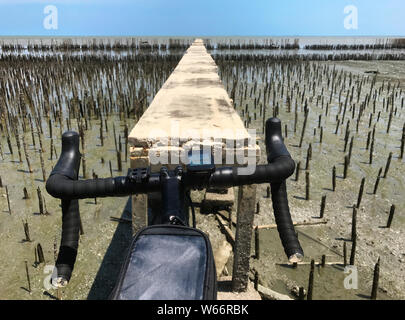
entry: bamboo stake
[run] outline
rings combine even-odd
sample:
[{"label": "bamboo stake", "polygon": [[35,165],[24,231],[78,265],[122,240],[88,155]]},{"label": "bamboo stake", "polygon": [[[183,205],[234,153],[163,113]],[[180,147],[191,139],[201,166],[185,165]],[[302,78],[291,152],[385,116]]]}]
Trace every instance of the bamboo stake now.
[{"label": "bamboo stake", "polygon": [[28,264],[26,260],[25,261],[25,266],[26,274],[28,285],[28,291],[31,295],[32,290],[31,292],[31,285],[29,272],[28,268]]},{"label": "bamboo stake", "polygon": [[260,244],[259,233],[259,229],[257,225],[254,230],[255,230],[255,256],[256,260],[259,260],[260,258]]},{"label": "bamboo stake", "polygon": [[380,263],[380,258],[378,258],[378,260],[376,264],[375,264],[373,277],[373,281],[371,295],[371,300],[376,300],[377,298],[378,285],[379,281]]},{"label": "bamboo stake", "polygon": [[365,181],[365,179],[363,176],[361,183],[359,191],[357,205],[356,207],[359,208],[360,206],[363,194]]},{"label": "bamboo stake", "polygon": [[357,242],[357,235],[355,235],[354,240],[353,238],[352,245],[350,259],[350,265],[354,265],[355,261],[356,246]]},{"label": "bamboo stake", "polygon": [[357,234],[357,210],[355,206],[353,206],[352,219],[352,226],[351,237],[351,241],[353,241]]},{"label": "bamboo stake", "polygon": [[390,228],[392,223],[393,218],[395,213],[395,207],[396,209],[395,205],[391,205],[389,216],[387,223],[387,224],[386,228]]},{"label": "bamboo stake", "polygon": [[322,197],[320,211],[320,218],[322,219],[324,217],[324,213],[326,204],[326,195],[323,195]]},{"label": "bamboo stake", "polygon": [[343,247],[343,262],[345,268],[347,264],[347,247],[346,242],[344,242]]},{"label": "bamboo stake", "polygon": [[8,206],[9,213],[11,216],[12,211],[11,210],[10,200],[8,191],[8,187],[6,185],[5,187],[6,191],[6,195]]},{"label": "bamboo stake", "polygon": [[373,194],[375,195],[377,192],[378,187],[380,179],[380,178],[382,171],[382,166],[379,170],[376,180],[374,187]]},{"label": "bamboo stake", "polygon": [[28,222],[23,220],[23,224],[25,237],[25,241],[27,242],[31,242],[29,228]]},{"label": "bamboo stake", "polygon": [[39,264],[44,263],[45,263],[45,260],[41,244],[39,242],[37,245],[38,261]]},{"label": "bamboo stake", "polygon": [[307,123],[308,116],[309,112],[307,109],[305,113],[304,121],[302,129],[300,141],[299,146],[301,149],[303,140],[304,139],[305,131]]},{"label": "bamboo stake", "polygon": [[43,201],[40,188],[38,186],[37,191],[37,193],[39,205],[39,210],[41,215],[45,214],[44,213]]},{"label": "bamboo stake", "polygon": [[315,262],[312,258],[311,263],[311,265],[309,277],[308,291],[307,296],[307,300],[312,300],[313,296],[313,292],[314,274],[314,270]]},{"label": "bamboo stake", "polygon": [[310,198],[310,179],[309,172],[306,172],[306,191],[305,200],[309,200]]},{"label": "bamboo stake", "polygon": [[347,177],[348,168],[349,164],[349,158],[347,154],[344,158],[344,168],[343,179],[346,179]]},{"label": "bamboo stake", "polygon": [[44,161],[42,153],[42,150],[39,150],[39,154],[40,158],[41,167],[43,179],[44,182],[46,182],[46,175]]},{"label": "bamboo stake", "polygon": [[383,178],[386,178],[387,174],[389,170],[390,165],[392,157],[392,152],[390,152],[387,160],[386,166],[384,172]]},{"label": "bamboo stake", "polygon": [[295,181],[298,182],[300,169],[301,162],[299,161],[297,164],[296,168],[296,172]]}]

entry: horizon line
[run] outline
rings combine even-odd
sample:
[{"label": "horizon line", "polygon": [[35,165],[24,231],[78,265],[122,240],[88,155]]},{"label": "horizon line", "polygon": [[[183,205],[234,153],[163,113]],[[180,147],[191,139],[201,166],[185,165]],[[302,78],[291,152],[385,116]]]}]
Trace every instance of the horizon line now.
[{"label": "horizon line", "polygon": [[301,38],[305,37],[322,38],[335,38],[339,37],[344,38],[367,37],[394,38],[405,38],[405,35],[1,35],[0,33],[0,37],[45,37],[49,38],[64,37],[115,37],[151,37],[187,37],[191,38],[196,37],[238,37],[242,38],[253,37],[286,37],[291,38],[296,37]]}]

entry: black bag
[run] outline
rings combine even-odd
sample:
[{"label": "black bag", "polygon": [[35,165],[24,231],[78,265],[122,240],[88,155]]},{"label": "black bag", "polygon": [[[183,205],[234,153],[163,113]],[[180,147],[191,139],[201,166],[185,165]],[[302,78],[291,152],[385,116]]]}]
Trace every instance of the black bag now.
[{"label": "black bag", "polygon": [[153,225],[140,230],[133,239],[119,276],[117,284],[111,295],[111,299],[116,300],[217,300],[217,283],[215,263],[210,242],[207,236],[200,230],[188,227],[175,225]]}]

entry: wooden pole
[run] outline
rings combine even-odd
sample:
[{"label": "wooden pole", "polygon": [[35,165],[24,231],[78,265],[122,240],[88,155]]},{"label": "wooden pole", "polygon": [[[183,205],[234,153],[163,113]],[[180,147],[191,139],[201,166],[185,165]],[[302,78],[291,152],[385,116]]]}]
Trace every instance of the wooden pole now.
[{"label": "wooden pole", "polygon": [[386,228],[390,228],[392,223],[393,218],[395,213],[395,207],[396,209],[395,205],[391,205],[389,216],[387,223],[387,224]]},{"label": "wooden pole", "polygon": [[370,150],[369,159],[369,163],[371,166],[373,159],[374,139],[372,139]]},{"label": "wooden pole", "polygon": [[8,187],[6,186],[5,185],[6,193],[7,200],[9,213],[11,216],[12,211],[11,210],[10,200],[9,196]]},{"label": "wooden pole", "polygon": [[356,246],[357,242],[357,235],[355,235],[353,241],[352,240],[352,245],[350,259],[350,265],[354,265],[355,261]]},{"label": "wooden pole", "polygon": [[117,160],[118,171],[121,172],[122,172],[122,167],[121,156],[121,152],[118,150],[116,150]]},{"label": "wooden pole", "polygon": [[375,265],[373,277],[373,281],[371,295],[371,300],[376,300],[377,298],[377,294],[379,281],[380,263],[380,258],[378,258],[378,260],[376,264]]},{"label": "wooden pole", "polygon": [[43,201],[41,193],[40,187],[37,188],[37,193],[39,205],[39,210],[41,215],[45,214],[44,213]]},{"label": "wooden pole", "polygon": [[41,263],[45,263],[45,260],[41,244],[39,242],[37,245],[38,261],[39,265]]},{"label": "wooden pole", "polygon": [[352,219],[352,226],[351,237],[351,241],[353,241],[357,234],[357,210],[355,206],[353,206]]},{"label": "wooden pole", "polygon": [[309,166],[311,158],[312,158],[312,147],[310,142],[308,149],[307,150],[306,165],[306,166],[305,170],[309,170]]},{"label": "wooden pole", "polygon": [[347,177],[349,162],[349,158],[347,154],[344,158],[344,167],[343,178],[346,179]]},{"label": "wooden pole", "polygon": [[309,172],[306,172],[306,192],[305,199],[308,200],[310,199],[310,179]]},{"label": "wooden pole", "polygon": [[28,290],[30,294],[31,292],[31,285],[29,272],[28,268],[28,264],[26,260],[25,261],[25,266],[26,274],[28,285]]},{"label": "wooden pole", "polygon": [[369,131],[367,136],[366,145],[366,150],[370,149],[369,148],[370,141],[371,135],[371,131]]},{"label": "wooden pole", "polygon": [[46,175],[44,161],[42,153],[43,152],[40,148],[39,152],[40,158],[41,167],[42,171],[43,181],[46,182]]},{"label": "wooden pole", "polygon": [[22,135],[23,147],[25,156],[29,173],[32,173],[33,172],[30,161],[28,151],[27,153],[27,148],[24,136],[24,134]]},{"label": "wooden pole", "polygon": [[344,242],[343,247],[343,262],[345,268],[347,264],[347,247],[346,242]]},{"label": "wooden pole", "polygon": [[360,206],[363,194],[365,182],[365,178],[363,176],[361,183],[359,191],[357,205],[356,207],[359,208]]},{"label": "wooden pole", "polygon": [[313,292],[314,274],[314,269],[315,263],[313,258],[311,261],[311,263],[308,287],[307,300],[312,300],[313,296]]},{"label": "wooden pole", "polygon": [[256,205],[256,214],[259,214],[260,212],[260,202],[257,202]]},{"label": "wooden pole", "polygon": [[31,242],[29,228],[28,222],[26,220],[25,222],[23,221],[24,232],[25,236],[25,241],[27,242]]},{"label": "wooden pole", "polygon": [[27,190],[25,186],[23,189],[23,195],[24,193],[23,199],[29,199],[28,191]]},{"label": "wooden pole", "polygon": [[324,217],[324,213],[326,204],[326,195],[323,195],[322,197],[320,211],[320,218],[323,218]]},{"label": "wooden pole", "polygon": [[300,161],[297,163],[296,172],[295,180],[297,183],[299,179],[299,175],[301,162]]},{"label": "wooden pole", "polygon": [[380,178],[382,171],[382,166],[379,170],[376,180],[374,187],[373,194],[375,195],[377,192],[378,187],[380,179]]},{"label": "wooden pole", "polygon": [[319,143],[322,144],[323,138],[323,126],[321,126],[320,131],[320,138]]},{"label": "wooden pole", "polygon": [[383,178],[386,178],[387,174],[389,170],[390,165],[392,157],[392,152],[390,152],[387,160],[386,166],[384,172]]},{"label": "wooden pole", "polygon": [[308,108],[305,112],[304,122],[303,125],[300,139],[299,146],[301,149],[303,141],[305,133],[309,111]]},{"label": "wooden pole", "polygon": [[256,225],[255,230],[255,256],[256,260],[259,260],[260,258],[260,244],[259,233],[259,229]]},{"label": "wooden pole", "polygon": [[250,255],[254,210],[256,199],[256,185],[250,185],[248,186],[239,186],[238,201],[237,222],[235,238],[234,259],[232,278],[232,290],[235,292],[242,292],[247,290]]},{"label": "wooden pole", "polygon": [[258,290],[259,280],[259,274],[257,270],[254,270],[254,287],[256,291]]}]

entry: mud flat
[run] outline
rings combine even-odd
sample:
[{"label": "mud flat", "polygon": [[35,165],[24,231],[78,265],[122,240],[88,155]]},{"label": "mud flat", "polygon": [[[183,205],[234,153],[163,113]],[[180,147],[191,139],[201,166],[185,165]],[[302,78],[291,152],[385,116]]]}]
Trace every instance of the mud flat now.
[{"label": "mud flat", "polygon": [[[403,195],[405,191],[405,160],[400,158],[405,118],[403,108],[405,72],[405,63],[400,61],[286,62],[261,63],[234,61],[217,61],[221,77],[233,98],[237,109],[249,128],[256,128],[264,161],[263,117],[277,115],[282,121],[286,143],[293,157],[300,166],[298,181],[295,173],[287,182],[291,212],[294,222],[319,221],[320,209],[322,196],[326,195],[324,218],[328,220],[326,224],[296,227],[306,255],[305,261],[315,260],[320,263],[322,255],[326,255],[326,261],[342,263],[334,266],[316,267],[313,299],[370,299],[374,265],[381,258],[379,299],[395,298],[404,299],[405,285],[403,278],[405,273],[404,228],[405,224]],[[304,265],[294,269],[290,266],[282,265],[286,260],[275,229],[260,231],[260,249],[262,253],[259,261],[253,259],[253,268],[259,271],[261,280],[264,285],[291,295],[291,286],[308,288],[309,265]],[[357,240],[355,263],[359,272],[358,290],[346,290],[343,286],[343,244],[346,243],[348,264],[352,245],[351,237],[353,205],[357,205],[360,186],[363,177],[365,182],[361,203],[357,211]],[[270,198],[266,198],[266,185],[258,186],[257,200],[260,204],[260,212],[255,217],[255,225],[274,224]],[[350,163],[344,180],[344,157],[349,154],[350,141],[353,136],[353,142]],[[390,209],[393,203],[396,207],[393,223],[390,228],[386,228]],[[306,171],[310,177],[309,200],[306,200]],[[336,190],[332,190],[332,176],[334,165],[336,169]],[[306,107],[309,111],[304,134],[301,139]],[[382,169],[376,194],[373,194],[380,167]],[[372,165],[370,161],[373,127],[375,140],[372,153]],[[392,155],[387,174],[383,177],[391,151]],[[379,74],[375,75],[364,72],[378,69]],[[307,168],[308,150],[310,148],[310,160]],[[347,97],[346,110],[344,106]]]}]

